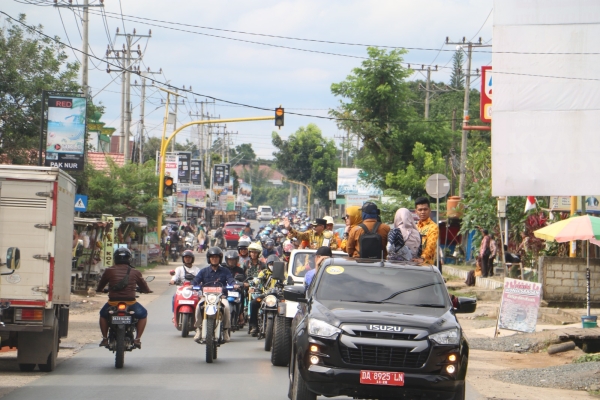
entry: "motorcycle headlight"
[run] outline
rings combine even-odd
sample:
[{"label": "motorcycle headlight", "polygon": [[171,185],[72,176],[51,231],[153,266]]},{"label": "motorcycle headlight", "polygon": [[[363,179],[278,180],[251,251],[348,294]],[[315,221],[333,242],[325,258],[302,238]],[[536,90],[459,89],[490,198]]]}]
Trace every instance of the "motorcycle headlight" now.
[{"label": "motorcycle headlight", "polygon": [[308,331],[309,335],[321,337],[326,338],[333,338],[342,331],[341,330],[323,321],[316,319],[310,319],[308,323]]},{"label": "motorcycle headlight", "polygon": [[275,307],[277,302],[277,300],[276,296],[272,295],[267,295],[265,298],[265,305],[269,307]]},{"label": "motorcycle headlight", "polygon": [[186,299],[189,299],[192,295],[192,291],[188,286],[181,291],[181,295]]},{"label": "motorcycle headlight", "polygon": [[215,294],[211,293],[206,296],[207,297],[207,301],[211,303],[216,303],[217,301],[217,297],[219,297]]},{"label": "motorcycle headlight", "polygon": [[460,337],[459,333],[458,328],[448,330],[429,335],[429,339],[430,339],[439,344],[446,345],[455,345],[459,344]]}]

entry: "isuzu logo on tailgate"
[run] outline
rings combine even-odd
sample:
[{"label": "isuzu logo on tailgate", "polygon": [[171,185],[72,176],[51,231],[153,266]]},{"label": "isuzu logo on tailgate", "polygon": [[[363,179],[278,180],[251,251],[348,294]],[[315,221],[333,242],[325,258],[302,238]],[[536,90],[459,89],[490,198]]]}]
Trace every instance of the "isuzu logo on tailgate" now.
[{"label": "isuzu logo on tailgate", "polygon": [[396,332],[400,332],[404,329],[402,327],[385,325],[367,325],[367,329],[373,331],[379,331]]}]

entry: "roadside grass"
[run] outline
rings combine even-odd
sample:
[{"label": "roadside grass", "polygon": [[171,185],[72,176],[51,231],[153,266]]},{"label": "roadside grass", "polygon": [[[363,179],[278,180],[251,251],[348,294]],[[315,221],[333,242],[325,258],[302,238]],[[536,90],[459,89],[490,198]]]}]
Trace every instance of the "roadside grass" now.
[{"label": "roadside grass", "polygon": [[600,362],[600,353],[593,353],[589,354],[586,354],[582,355],[573,361],[573,363],[597,362]]}]

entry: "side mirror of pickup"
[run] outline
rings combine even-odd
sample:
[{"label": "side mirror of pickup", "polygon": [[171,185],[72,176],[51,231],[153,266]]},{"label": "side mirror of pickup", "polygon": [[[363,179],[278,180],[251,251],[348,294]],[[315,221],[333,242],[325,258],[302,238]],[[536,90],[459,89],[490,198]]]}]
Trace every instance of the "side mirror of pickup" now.
[{"label": "side mirror of pickup", "polygon": [[307,303],[308,301],[305,296],[306,290],[303,286],[285,286],[283,291],[284,299],[290,301],[301,303]]},{"label": "side mirror of pickup", "polygon": [[457,313],[472,313],[476,311],[477,303],[477,299],[468,297],[459,297],[458,300],[458,308],[454,311]]},{"label": "side mirror of pickup", "polygon": [[14,271],[20,268],[20,252],[19,248],[13,247],[7,248],[6,263],[7,268]]}]

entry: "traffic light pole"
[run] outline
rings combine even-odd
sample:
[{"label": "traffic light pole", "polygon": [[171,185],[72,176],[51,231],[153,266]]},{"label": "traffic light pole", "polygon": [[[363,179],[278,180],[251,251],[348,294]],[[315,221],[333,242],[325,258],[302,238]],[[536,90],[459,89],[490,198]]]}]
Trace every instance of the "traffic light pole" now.
[{"label": "traffic light pole", "polygon": [[257,121],[274,120],[276,116],[270,116],[254,117],[206,120],[199,120],[186,123],[178,128],[166,139],[166,124],[168,116],[170,95],[179,95],[176,93],[160,87],[158,88],[167,93],[167,97],[165,105],[165,113],[161,143],[160,155],[159,178],[159,186],[158,195],[159,207],[157,219],[157,229],[158,243],[161,244],[161,234],[163,206],[163,198],[164,194],[163,190],[165,173],[165,159],[168,145],[177,134],[188,127],[198,125],[228,123],[242,122]]}]

